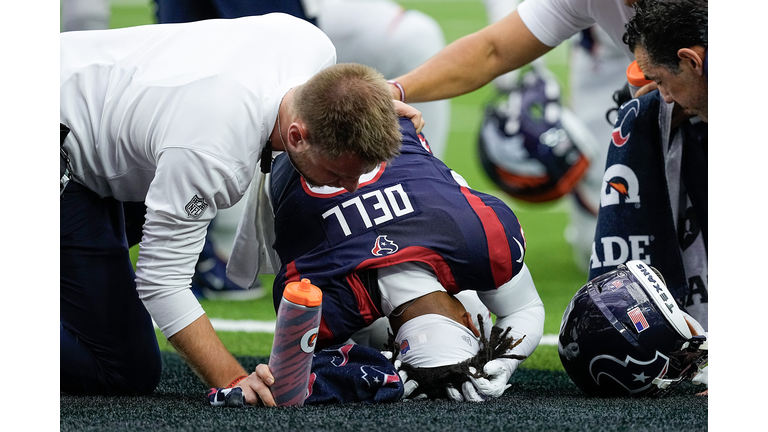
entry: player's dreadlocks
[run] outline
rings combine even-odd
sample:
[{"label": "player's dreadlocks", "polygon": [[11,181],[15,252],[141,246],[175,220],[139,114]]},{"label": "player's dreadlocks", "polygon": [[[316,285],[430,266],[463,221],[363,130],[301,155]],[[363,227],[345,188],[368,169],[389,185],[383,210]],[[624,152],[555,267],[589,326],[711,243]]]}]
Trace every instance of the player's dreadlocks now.
[{"label": "player's dreadlocks", "polygon": [[[409,378],[418,382],[419,386],[409,397],[413,398],[423,393],[430,399],[446,398],[445,387],[451,385],[458,390],[470,375],[476,378],[485,378],[489,376],[482,370],[486,363],[497,358],[524,360],[527,356],[504,353],[520,344],[525,337],[516,340],[509,334],[511,327],[504,330],[494,325],[492,328],[490,338],[486,338],[482,315],[478,314],[478,318],[481,336],[480,341],[480,349],[476,355],[462,362],[450,365],[427,368],[419,368],[403,362],[400,369],[407,372]],[[396,342],[393,334],[389,332],[388,349],[395,354],[400,351],[400,345]],[[397,355],[393,355],[392,359],[393,363]]]}]

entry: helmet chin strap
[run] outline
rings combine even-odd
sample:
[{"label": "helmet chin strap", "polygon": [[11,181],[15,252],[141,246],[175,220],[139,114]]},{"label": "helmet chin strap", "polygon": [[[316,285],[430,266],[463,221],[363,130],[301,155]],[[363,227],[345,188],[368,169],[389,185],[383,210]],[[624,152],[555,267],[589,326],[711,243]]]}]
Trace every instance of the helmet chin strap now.
[{"label": "helmet chin strap", "polygon": [[655,378],[652,380],[652,384],[656,385],[659,389],[663,390],[667,389],[670,385],[680,382],[684,378],[680,377],[676,379],[671,379]]},{"label": "helmet chin strap", "polygon": [[697,320],[687,313],[683,311],[681,311],[691,331],[694,336],[704,336],[706,339],[697,347],[701,350],[708,350],[708,332],[706,332],[701,324]]}]

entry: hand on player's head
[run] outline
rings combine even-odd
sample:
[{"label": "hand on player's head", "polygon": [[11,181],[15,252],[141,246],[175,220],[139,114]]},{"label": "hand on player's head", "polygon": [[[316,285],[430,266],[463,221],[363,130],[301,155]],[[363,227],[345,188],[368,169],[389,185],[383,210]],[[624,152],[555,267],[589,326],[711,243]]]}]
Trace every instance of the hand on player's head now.
[{"label": "hand on player's head", "polygon": [[397,100],[392,100],[395,105],[395,109],[398,116],[403,117],[409,118],[413,123],[417,133],[420,133],[425,125],[425,120],[424,120],[420,111],[407,104],[404,103]]}]

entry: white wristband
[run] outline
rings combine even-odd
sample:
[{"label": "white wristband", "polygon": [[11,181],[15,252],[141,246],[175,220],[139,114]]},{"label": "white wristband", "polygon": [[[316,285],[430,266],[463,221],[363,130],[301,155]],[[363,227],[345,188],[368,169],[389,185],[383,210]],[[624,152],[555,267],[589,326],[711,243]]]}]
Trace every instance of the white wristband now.
[{"label": "white wristband", "polygon": [[405,92],[403,87],[399,82],[392,80],[388,80],[386,83],[395,85],[399,90],[400,92],[400,100],[401,102],[405,102]]}]

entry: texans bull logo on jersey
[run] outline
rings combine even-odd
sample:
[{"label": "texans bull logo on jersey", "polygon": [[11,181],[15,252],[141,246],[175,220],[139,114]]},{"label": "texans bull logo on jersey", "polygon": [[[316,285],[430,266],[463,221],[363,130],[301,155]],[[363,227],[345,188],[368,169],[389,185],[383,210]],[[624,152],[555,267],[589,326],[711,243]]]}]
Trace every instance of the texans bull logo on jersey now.
[{"label": "texans bull logo on jersey", "polygon": [[[637,360],[629,356],[623,361],[609,355],[596,356],[590,363],[590,372],[592,377],[599,386],[610,386],[612,382],[626,389],[630,395],[646,390],[652,385],[655,378],[662,378],[667,372],[670,359],[657,351],[653,359],[645,362]],[[631,383],[628,388],[627,383]]]},{"label": "texans bull logo on jersey", "polygon": [[394,254],[399,248],[397,244],[392,241],[388,239],[386,235],[381,235],[376,238],[375,244],[371,251],[374,256],[382,256]]}]

